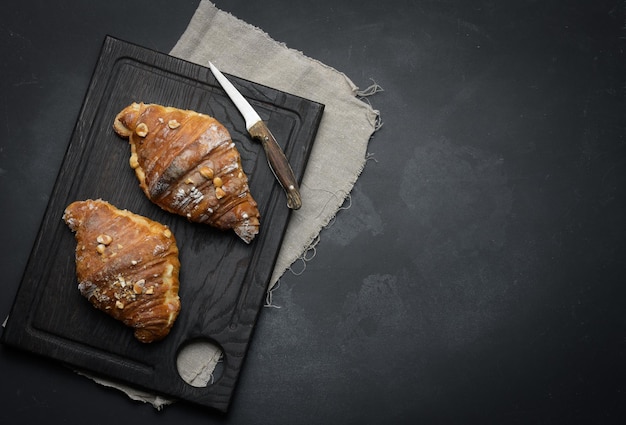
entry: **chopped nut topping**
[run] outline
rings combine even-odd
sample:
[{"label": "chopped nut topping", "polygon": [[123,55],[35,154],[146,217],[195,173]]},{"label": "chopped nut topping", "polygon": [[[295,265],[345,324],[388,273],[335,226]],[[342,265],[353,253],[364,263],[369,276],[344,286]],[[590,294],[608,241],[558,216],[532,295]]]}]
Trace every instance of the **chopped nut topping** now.
[{"label": "chopped nut topping", "polygon": [[194,182],[189,176],[185,181],[186,185],[187,184],[193,185],[194,183]]},{"label": "chopped nut topping", "polygon": [[218,188],[222,187],[223,183],[222,179],[220,177],[216,177],[213,179],[213,183],[216,188]]},{"label": "chopped nut topping", "polygon": [[140,294],[142,293],[144,289],[145,281],[144,279],[141,279],[136,282],[135,282],[133,286],[133,290],[135,294]]},{"label": "chopped nut topping", "polygon": [[223,198],[226,194],[224,190],[219,187],[217,187],[215,191],[216,198],[219,199]]},{"label": "chopped nut topping", "polygon": [[124,305],[121,301],[117,300],[115,304],[118,309],[124,309]]},{"label": "chopped nut topping", "polygon": [[96,248],[97,252],[100,254],[104,254],[106,247],[104,244],[98,244]]},{"label": "chopped nut topping", "polygon": [[112,237],[109,235],[105,234],[101,234],[97,236],[97,239],[96,239],[99,244],[103,244],[106,246],[108,246],[112,241]]},{"label": "chopped nut topping", "polygon": [[154,293],[154,287],[152,286],[148,288],[147,288],[145,292],[146,294],[150,295]]},{"label": "chopped nut topping", "polygon": [[202,166],[199,171],[202,176],[208,179],[212,179],[214,175],[214,170],[211,168],[207,166]]},{"label": "chopped nut topping", "polygon": [[171,129],[175,129],[179,127],[181,125],[177,120],[173,119],[168,121],[168,127]]},{"label": "chopped nut topping", "polygon": [[136,134],[141,137],[145,137],[148,133],[148,126],[144,123],[139,123],[136,128],[135,131]]}]

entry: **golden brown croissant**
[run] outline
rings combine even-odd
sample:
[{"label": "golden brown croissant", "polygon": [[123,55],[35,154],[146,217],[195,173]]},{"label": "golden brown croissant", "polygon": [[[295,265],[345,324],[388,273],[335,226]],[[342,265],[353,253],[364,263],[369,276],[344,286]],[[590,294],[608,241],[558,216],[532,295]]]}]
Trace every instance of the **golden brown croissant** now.
[{"label": "golden brown croissant", "polygon": [[71,203],[65,210],[63,219],[75,234],[77,244],[75,254],[77,279],[80,292],[97,308],[135,329],[134,335],[139,341],[147,343],[162,339],[169,333],[180,310],[180,301],[178,296],[180,263],[178,257],[178,250],[174,236],[168,227],[139,215],[117,208],[102,200],[88,200]]},{"label": "golden brown croissant", "polygon": [[247,177],[242,168],[240,156],[227,129],[213,117],[192,111],[152,104],[134,103],[124,109],[116,116],[113,127],[120,136],[128,138],[131,146],[130,166],[134,169],[142,189],[149,199],[167,211],[187,217],[190,221],[208,224],[223,230],[232,229],[248,244],[259,231],[259,213],[256,202],[250,194]]}]

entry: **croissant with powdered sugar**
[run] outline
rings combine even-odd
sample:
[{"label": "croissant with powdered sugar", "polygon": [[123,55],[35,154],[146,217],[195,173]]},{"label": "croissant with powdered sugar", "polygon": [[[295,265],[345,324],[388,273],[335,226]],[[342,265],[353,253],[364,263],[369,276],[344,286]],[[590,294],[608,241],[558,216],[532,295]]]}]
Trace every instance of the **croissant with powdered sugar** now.
[{"label": "croissant with powdered sugar", "polygon": [[248,178],[242,168],[240,155],[227,129],[213,117],[193,111],[153,104],[133,103],[122,110],[115,118],[113,128],[121,137],[128,138],[131,148],[130,165],[134,170],[143,191],[150,200],[167,211],[181,215],[193,222],[204,223],[223,230],[232,229],[245,243],[250,243],[259,231],[259,211],[248,187]]}]

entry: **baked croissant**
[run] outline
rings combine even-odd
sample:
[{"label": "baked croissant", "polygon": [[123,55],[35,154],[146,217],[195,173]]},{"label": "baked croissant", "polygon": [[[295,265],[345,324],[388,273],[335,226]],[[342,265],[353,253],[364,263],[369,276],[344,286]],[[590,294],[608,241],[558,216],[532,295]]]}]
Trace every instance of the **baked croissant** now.
[{"label": "baked croissant", "polygon": [[131,146],[130,166],[134,169],[143,191],[150,200],[165,210],[187,217],[190,221],[208,224],[223,230],[232,229],[247,243],[251,242],[259,230],[259,211],[249,189],[247,177],[242,168],[240,155],[227,129],[213,117],[195,112],[155,104],[133,103],[121,111],[115,118],[113,127],[120,136],[128,138]]},{"label": "baked croissant", "polygon": [[178,292],[180,263],[178,257],[178,250],[174,236],[168,227],[126,210],[121,210],[102,200],[88,200],[71,203],[64,211],[63,219],[75,234],[76,242],[75,260],[79,291],[94,306],[134,329],[134,335],[139,341],[147,343],[163,339],[170,331],[181,308]]}]

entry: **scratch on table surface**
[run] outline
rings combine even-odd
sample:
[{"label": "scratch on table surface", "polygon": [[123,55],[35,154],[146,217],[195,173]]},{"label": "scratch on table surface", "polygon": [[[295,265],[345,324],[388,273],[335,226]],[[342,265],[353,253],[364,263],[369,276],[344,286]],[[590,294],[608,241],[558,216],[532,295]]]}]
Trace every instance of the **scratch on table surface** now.
[{"label": "scratch on table surface", "polygon": [[6,28],[7,32],[8,32],[10,37],[16,37],[23,40],[27,41],[30,45],[30,39],[24,36],[19,33],[14,31],[9,28]]},{"label": "scratch on table surface", "polygon": [[37,77],[33,75],[32,78],[33,79],[19,81],[14,83],[13,84],[14,87],[18,87],[26,85],[34,85],[39,83],[39,81]]}]

